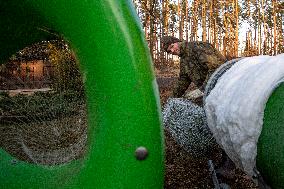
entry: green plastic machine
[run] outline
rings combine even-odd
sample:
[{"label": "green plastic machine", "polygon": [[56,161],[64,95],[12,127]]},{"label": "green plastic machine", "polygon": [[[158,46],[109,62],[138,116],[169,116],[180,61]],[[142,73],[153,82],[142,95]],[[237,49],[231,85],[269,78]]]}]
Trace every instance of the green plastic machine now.
[{"label": "green plastic machine", "polygon": [[54,35],[60,35],[71,44],[81,65],[81,70],[84,80],[87,99],[88,119],[88,144],[87,154],[82,158],[64,164],[49,166],[34,164],[23,161],[14,162],[13,157],[2,149],[0,151],[0,188],[121,188],[163,188],[164,157],[159,98],[151,60],[138,19],[130,1],[98,0],[9,0],[0,0],[0,10],[0,44],[1,48],[0,59],[2,64],[14,53],[31,44],[45,40],[53,39]]}]

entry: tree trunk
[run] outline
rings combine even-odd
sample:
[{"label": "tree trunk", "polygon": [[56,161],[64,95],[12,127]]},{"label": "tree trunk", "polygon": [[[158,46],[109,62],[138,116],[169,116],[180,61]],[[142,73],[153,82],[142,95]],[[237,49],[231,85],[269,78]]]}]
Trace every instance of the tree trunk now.
[{"label": "tree trunk", "polygon": [[274,37],[273,44],[274,42],[273,51],[275,56],[277,53],[277,27],[276,14],[276,10],[277,0],[272,0],[273,6],[273,13],[272,11],[273,17],[273,29],[274,33],[273,31],[274,36],[272,37]]},{"label": "tree trunk", "polygon": [[205,42],[206,40],[206,0],[203,0],[202,3],[202,41]]},{"label": "tree trunk", "polygon": [[227,56],[227,46],[228,32],[228,28],[227,15],[228,17],[227,13],[228,15],[227,10],[227,1],[224,3],[223,12],[224,10],[223,19],[224,28],[225,32],[223,40],[223,55],[226,56]]},{"label": "tree trunk", "polygon": [[179,16],[179,37],[182,41],[183,37],[183,35],[184,21],[183,6],[183,0],[179,0],[179,6],[178,4],[179,10],[178,8]]},{"label": "tree trunk", "polygon": [[150,40],[149,42],[150,46],[149,44],[150,52],[153,60],[154,58],[154,53],[153,55],[154,51],[154,19],[152,15],[151,17],[151,13],[153,15],[155,3],[155,0],[149,0],[148,2],[150,3],[148,4],[150,8],[149,7],[150,17],[150,32],[149,36],[150,34],[149,39]]},{"label": "tree trunk", "polygon": [[186,35],[186,41],[190,40],[189,39],[189,35],[188,34],[189,30],[188,25],[189,27],[189,23],[188,8],[188,0],[185,0],[185,21]]},{"label": "tree trunk", "polygon": [[279,23],[278,38],[278,54],[283,53],[284,53],[284,46],[283,48],[284,43],[283,28],[282,22],[283,24],[282,14],[284,13],[280,12],[284,10],[280,10],[279,17]]},{"label": "tree trunk", "polygon": [[195,0],[193,1],[192,12],[192,20],[191,35],[191,41],[195,41],[197,39],[197,35],[198,19],[197,21],[198,16],[198,12],[199,0]]},{"label": "tree trunk", "polygon": [[150,17],[148,11],[147,12],[148,6],[148,0],[145,0],[144,3],[145,18],[143,26],[144,26],[144,30],[146,41],[149,41],[148,28],[149,30],[149,23]]},{"label": "tree trunk", "polygon": [[213,23],[213,43],[215,48],[219,49],[218,40],[217,42],[218,38],[218,30],[217,19],[219,14],[218,13],[217,1],[215,0],[211,1],[213,2],[212,5],[213,3],[212,7],[214,15],[213,18],[214,16]]},{"label": "tree trunk", "polygon": [[209,12],[209,17],[208,22],[209,20],[208,29],[209,27],[208,36],[208,40],[211,44],[213,41],[213,21],[214,23],[213,18],[213,0],[210,1]]},{"label": "tree trunk", "polygon": [[163,24],[164,22],[163,27],[163,35],[168,35],[168,31],[169,17],[169,6],[168,8],[169,4],[169,1],[167,0],[163,0],[163,6],[162,10],[163,14],[162,13],[163,17]]},{"label": "tree trunk", "polygon": [[261,30],[262,26],[261,28],[262,24],[260,17],[261,18],[260,8],[261,10],[262,6],[263,5],[259,6],[258,13],[258,54],[262,54],[262,50],[261,48],[262,44],[262,40],[261,36],[262,28]]},{"label": "tree trunk", "polygon": [[235,44],[234,51],[235,49],[234,56],[237,57],[239,56],[238,52],[239,42],[238,35],[239,37],[239,13],[238,4],[238,0],[234,0],[235,15],[234,16],[236,24],[235,25],[235,32],[234,37],[235,39],[234,46]]},{"label": "tree trunk", "polygon": [[267,27],[266,18],[264,10],[264,5],[265,7],[264,2],[264,0],[261,0],[262,10],[262,14],[263,30],[264,30],[263,33],[263,39],[264,37],[263,42],[263,53],[261,54],[265,54],[263,55],[267,54]]}]

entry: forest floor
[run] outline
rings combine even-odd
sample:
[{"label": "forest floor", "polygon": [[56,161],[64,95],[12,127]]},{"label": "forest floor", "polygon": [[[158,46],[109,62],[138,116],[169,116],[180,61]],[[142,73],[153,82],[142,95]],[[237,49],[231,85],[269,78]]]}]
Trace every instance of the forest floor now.
[{"label": "forest floor", "polygon": [[[208,160],[212,160],[215,166],[219,164],[221,160],[221,149],[214,149],[212,154],[210,156],[197,159],[193,157],[175,142],[175,141],[167,130],[165,130],[166,159],[165,174],[165,189],[176,189],[180,188],[187,189],[209,189],[214,188],[213,182],[209,170],[208,164]],[[167,100],[172,94],[172,90],[177,80],[179,71],[178,62],[173,65],[160,66],[161,68],[155,70],[157,81],[159,87],[160,97],[162,108],[165,104]],[[219,178],[219,182],[228,184],[232,189],[258,189],[258,187],[249,179],[247,175],[237,168],[235,171],[236,173],[235,177],[230,179]]]}]

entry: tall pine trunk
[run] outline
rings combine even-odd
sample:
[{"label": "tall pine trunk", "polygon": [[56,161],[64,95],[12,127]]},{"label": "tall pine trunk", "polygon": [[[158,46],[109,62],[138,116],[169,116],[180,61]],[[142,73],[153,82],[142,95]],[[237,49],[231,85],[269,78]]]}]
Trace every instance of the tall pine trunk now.
[{"label": "tall pine trunk", "polygon": [[205,43],[206,39],[206,0],[203,0],[202,3],[202,41],[204,41]]},{"label": "tall pine trunk", "polygon": [[273,14],[272,12],[273,16],[273,32],[274,36],[273,34],[274,39],[273,42],[274,43],[273,50],[275,56],[277,53],[277,27],[276,14],[276,10],[277,0],[272,0],[273,6]]},{"label": "tall pine trunk", "polygon": [[239,55],[238,53],[239,43],[239,37],[238,39],[239,33],[239,12],[238,5],[239,7],[238,2],[238,0],[235,0],[235,4],[236,8],[235,12],[236,24],[235,37],[236,35],[236,42],[235,47],[236,45],[235,49],[236,47],[236,57],[240,56]]},{"label": "tall pine trunk", "polygon": [[198,21],[198,12],[199,0],[195,0],[193,1],[192,12],[192,19],[191,34],[191,41],[195,41],[197,39],[197,35]]}]

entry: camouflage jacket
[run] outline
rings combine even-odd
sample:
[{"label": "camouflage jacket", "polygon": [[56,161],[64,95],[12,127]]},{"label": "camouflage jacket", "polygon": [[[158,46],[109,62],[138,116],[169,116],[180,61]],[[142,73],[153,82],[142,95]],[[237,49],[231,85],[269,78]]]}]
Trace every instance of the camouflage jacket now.
[{"label": "camouflage jacket", "polygon": [[226,61],[225,57],[209,43],[205,42],[180,42],[180,69],[179,78],[175,88],[173,92],[173,97],[180,97],[184,94],[191,82],[192,82],[202,91],[204,91],[207,82],[213,72],[222,64]]}]

